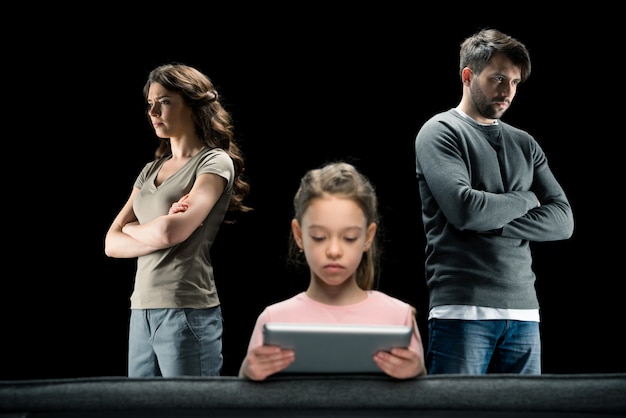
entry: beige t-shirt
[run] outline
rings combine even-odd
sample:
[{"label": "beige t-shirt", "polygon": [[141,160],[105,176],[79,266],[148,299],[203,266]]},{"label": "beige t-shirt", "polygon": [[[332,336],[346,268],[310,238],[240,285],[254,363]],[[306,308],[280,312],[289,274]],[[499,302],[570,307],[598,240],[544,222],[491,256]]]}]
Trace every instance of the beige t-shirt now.
[{"label": "beige t-shirt", "polygon": [[175,246],[138,257],[134,289],[130,299],[132,309],[171,308],[207,308],[219,305],[220,302],[215,284],[210,254],[210,250],[228,208],[234,180],[234,166],[231,158],[222,149],[205,147],[179,170],[157,187],[155,181],[158,172],[165,159],[157,160],[146,164],[135,181],[134,186],[140,189],[134,201],[133,209],[141,224],[168,213],[171,204],[189,192],[198,176],[205,173],[213,173],[223,177],[228,181],[223,193],[201,226],[195,230],[187,240]]}]

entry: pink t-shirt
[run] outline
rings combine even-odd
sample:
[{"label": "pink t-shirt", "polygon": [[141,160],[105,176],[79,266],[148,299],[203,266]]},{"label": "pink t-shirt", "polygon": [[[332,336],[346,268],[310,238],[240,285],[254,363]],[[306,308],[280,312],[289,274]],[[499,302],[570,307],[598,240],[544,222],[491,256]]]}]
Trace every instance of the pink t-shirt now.
[{"label": "pink t-shirt", "polygon": [[379,324],[402,325],[411,325],[415,328],[410,346],[423,357],[423,348],[420,334],[410,305],[398,299],[394,298],[379,291],[368,291],[369,296],[366,300],[352,305],[342,306],[327,305],[316,301],[308,297],[304,291],[286,300],[267,306],[258,317],[249,343],[248,350],[252,348],[263,344],[263,325],[268,322],[285,322],[347,324],[362,324],[375,325]]}]

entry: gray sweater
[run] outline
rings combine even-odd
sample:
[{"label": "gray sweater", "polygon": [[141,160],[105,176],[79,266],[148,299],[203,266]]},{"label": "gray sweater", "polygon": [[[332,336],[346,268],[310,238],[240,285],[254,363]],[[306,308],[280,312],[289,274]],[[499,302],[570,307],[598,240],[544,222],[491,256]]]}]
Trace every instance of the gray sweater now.
[{"label": "gray sweater", "polygon": [[422,219],[426,238],[425,271],[429,295],[429,309],[435,306],[455,304],[511,309],[538,309],[539,305],[536,293],[530,242],[565,240],[571,237],[574,229],[573,213],[564,191],[549,168],[545,154],[534,138],[526,132],[500,121],[497,125],[481,126],[452,109],[434,116],[422,126],[415,139],[416,169],[422,208]]}]

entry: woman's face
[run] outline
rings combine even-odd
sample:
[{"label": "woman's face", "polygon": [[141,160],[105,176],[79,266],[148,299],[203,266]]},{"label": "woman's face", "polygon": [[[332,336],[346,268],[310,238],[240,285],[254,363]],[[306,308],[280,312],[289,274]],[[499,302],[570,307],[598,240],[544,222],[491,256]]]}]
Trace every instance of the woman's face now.
[{"label": "woman's face", "polygon": [[158,83],[152,83],[149,88],[147,101],[148,107],[147,111],[156,134],[160,138],[173,138],[180,137],[186,134],[194,132],[194,126],[192,110],[185,102],[183,98],[179,93],[168,90]]}]

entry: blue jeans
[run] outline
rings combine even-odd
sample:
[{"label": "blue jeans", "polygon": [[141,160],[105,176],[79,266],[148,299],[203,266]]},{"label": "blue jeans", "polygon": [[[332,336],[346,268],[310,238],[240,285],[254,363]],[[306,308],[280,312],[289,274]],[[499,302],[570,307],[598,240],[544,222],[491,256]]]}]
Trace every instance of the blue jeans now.
[{"label": "blue jeans", "polygon": [[219,376],[223,365],[222,348],[223,319],[220,306],[206,309],[189,309],[185,308],[165,309],[131,309],[129,329],[128,377],[149,377],[160,376],[165,377],[188,376]]},{"label": "blue jeans", "polygon": [[539,322],[507,320],[468,320],[446,319],[430,319],[428,323],[429,333],[428,347],[426,357],[426,366],[429,374],[475,374],[498,373],[541,374],[541,347]]}]

